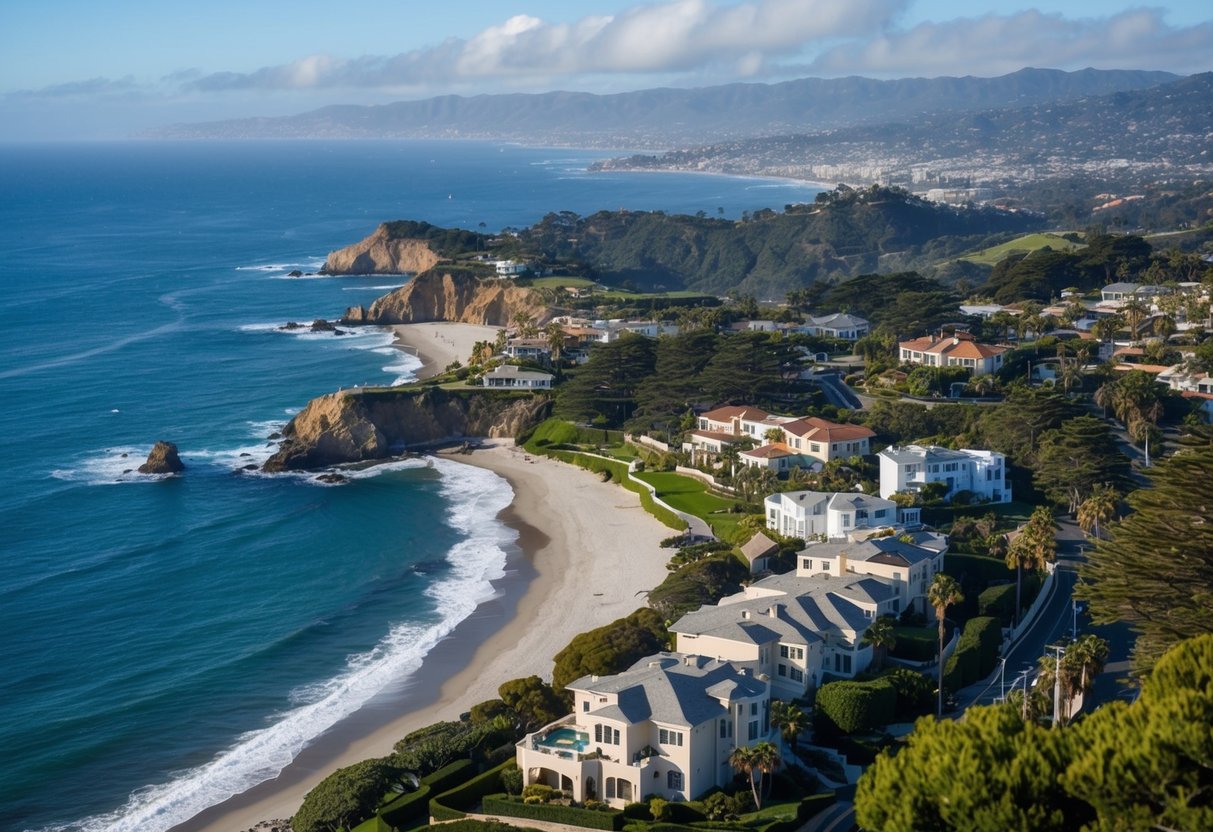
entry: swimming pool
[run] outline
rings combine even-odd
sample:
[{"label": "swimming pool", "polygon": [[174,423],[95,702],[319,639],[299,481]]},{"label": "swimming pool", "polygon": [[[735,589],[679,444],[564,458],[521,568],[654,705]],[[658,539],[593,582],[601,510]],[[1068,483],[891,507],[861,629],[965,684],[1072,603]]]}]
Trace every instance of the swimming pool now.
[{"label": "swimming pool", "polygon": [[562,727],[548,733],[545,737],[538,740],[538,745],[548,748],[564,751],[574,751],[584,754],[589,743],[589,739],[587,734],[568,727]]}]

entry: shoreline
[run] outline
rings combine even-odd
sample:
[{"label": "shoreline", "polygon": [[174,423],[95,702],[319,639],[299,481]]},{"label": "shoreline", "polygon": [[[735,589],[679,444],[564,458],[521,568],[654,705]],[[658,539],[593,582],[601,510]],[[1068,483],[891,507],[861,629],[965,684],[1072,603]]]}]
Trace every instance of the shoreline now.
[{"label": "shoreline", "polygon": [[[337,768],[391,752],[393,744],[411,731],[438,721],[457,719],[476,703],[497,697],[497,687],[507,680],[536,674],[550,681],[553,656],[577,634],[628,615],[643,604],[642,593],[664,580],[666,556],[659,544],[671,531],[643,510],[636,495],[576,467],[545,458],[533,458],[507,440],[491,440],[470,455],[441,454],[441,458],[491,470],[505,480],[513,492],[512,503],[495,518],[518,532],[517,540],[509,547],[505,578],[494,582],[495,597],[481,604],[423,659],[420,668],[403,680],[396,681],[359,710],[314,740],[276,777],[216,805],[171,828],[176,832],[237,832],[271,819],[289,819],[311,787]],[[586,512],[584,508],[604,506],[615,510]]]},{"label": "shoreline", "polygon": [[440,373],[454,360],[466,365],[475,343],[484,340],[493,341],[502,328],[475,324],[444,322],[428,322],[424,323],[390,325],[395,337],[393,346],[418,358],[423,365],[414,372],[418,380],[424,380]]}]

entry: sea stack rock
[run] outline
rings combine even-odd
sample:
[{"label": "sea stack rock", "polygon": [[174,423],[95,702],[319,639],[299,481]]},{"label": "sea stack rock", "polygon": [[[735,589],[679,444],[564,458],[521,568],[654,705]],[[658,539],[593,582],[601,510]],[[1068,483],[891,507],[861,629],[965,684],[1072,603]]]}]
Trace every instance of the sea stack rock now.
[{"label": "sea stack rock", "polygon": [[139,473],[148,474],[170,474],[182,472],[185,467],[179,457],[177,446],[171,442],[157,441],[149,454],[146,462],[138,468]]}]

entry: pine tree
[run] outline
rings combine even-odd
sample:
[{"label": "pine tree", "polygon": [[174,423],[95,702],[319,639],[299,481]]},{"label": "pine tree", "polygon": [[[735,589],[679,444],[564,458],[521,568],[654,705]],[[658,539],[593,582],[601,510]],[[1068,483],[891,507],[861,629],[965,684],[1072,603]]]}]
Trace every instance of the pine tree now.
[{"label": "pine tree", "polygon": [[1201,445],[1179,452],[1154,468],[1153,487],[1135,491],[1127,497],[1132,512],[1109,529],[1109,539],[1097,541],[1080,573],[1083,580],[1075,595],[1090,601],[1090,614],[1096,623],[1127,621],[1138,634],[1133,659],[1138,670],[1148,670],[1167,648],[1186,637],[1213,632],[1213,492],[1213,446]]},{"label": "pine tree", "polygon": [[1097,485],[1102,484],[1118,487],[1126,483],[1129,467],[1128,460],[1119,450],[1107,425],[1093,416],[1082,416],[1064,421],[1058,428],[1048,431],[1042,436],[1034,467],[1035,483],[1054,504],[1067,505],[1069,513],[1075,513],[1084,499],[1092,494]]}]

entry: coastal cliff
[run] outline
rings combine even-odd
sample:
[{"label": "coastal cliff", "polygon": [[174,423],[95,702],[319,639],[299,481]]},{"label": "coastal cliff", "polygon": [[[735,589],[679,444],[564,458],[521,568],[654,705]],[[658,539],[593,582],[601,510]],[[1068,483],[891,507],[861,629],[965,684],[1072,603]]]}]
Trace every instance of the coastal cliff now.
[{"label": "coastal cliff", "polygon": [[456,322],[503,327],[509,325],[520,312],[533,320],[542,321],[549,312],[541,294],[535,290],[516,286],[512,281],[478,277],[456,271],[449,271],[438,268],[421,274],[404,286],[374,301],[369,308],[360,306],[348,308],[341,322],[348,324],[403,324],[439,321]]},{"label": "coastal cliff", "polygon": [[344,463],[384,459],[406,446],[471,436],[513,437],[542,420],[551,408],[549,397],[475,391],[455,393],[436,388],[417,390],[349,390],[314,398],[283,430],[284,439],[277,452],[263,465],[266,472],[313,469]]},{"label": "coastal cliff", "polygon": [[422,273],[435,266],[441,259],[426,240],[413,238],[400,238],[393,236],[387,224],[381,224],[373,233],[359,242],[330,253],[320,273],[336,275]]}]

